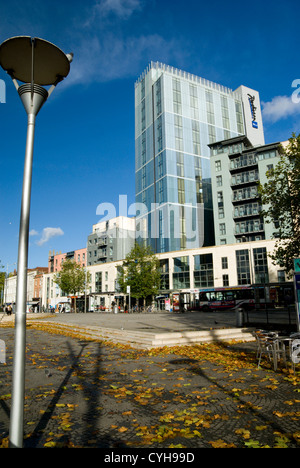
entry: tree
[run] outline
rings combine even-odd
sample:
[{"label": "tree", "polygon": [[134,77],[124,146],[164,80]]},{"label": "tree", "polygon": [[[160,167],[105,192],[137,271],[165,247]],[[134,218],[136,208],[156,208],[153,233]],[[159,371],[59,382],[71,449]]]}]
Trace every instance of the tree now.
[{"label": "tree", "polygon": [[[66,260],[63,264],[61,271],[57,273],[54,277],[54,282],[59,286],[62,291],[68,295],[70,294],[74,296],[83,292],[85,288],[90,282],[90,278],[91,276],[89,272],[86,272],[85,268],[81,266],[75,262],[71,260]],[[75,313],[76,311],[76,299],[75,301]]]},{"label": "tree", "polygon": [[293,268],[293,259],[300,256],[300,134],[297,136],[293,133],[288,145],[285,149],[281,146],[281,152],[280,159],[275,168],[267,172],[267,176],[268,182],[259,187],[262,203],[265,207],[262,213],[266,222],[273,222],[277,230],[275,247],[273,252],[270,256],[274,263],[285,269],[288,275],[291,275]]},{"label": "tree", "polygon": [[118,281],[122,292],[126,294],[127,290],[127,286],[130,286],[130,292],[131,296],[137,299],[142,298],[145,306],[147,297],[156,295],[159,289],[160,283],[159,261],[152,251],[150,247],[142,246],[135,242],[135,245],[127,256],[122,265],[118,267],[119,276],[118,277]]}]

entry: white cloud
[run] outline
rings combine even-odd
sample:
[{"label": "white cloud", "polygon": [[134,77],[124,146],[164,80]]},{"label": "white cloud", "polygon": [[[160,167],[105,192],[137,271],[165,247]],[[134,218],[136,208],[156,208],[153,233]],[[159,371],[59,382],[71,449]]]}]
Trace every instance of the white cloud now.
[{"label": "white cloud", "polygon": [[43,229],[42,236],[40,240],[36,242],[37,244],[37,245],[41,246],[47,242],[53,237],[64,235],[64,233],[61,228],[54,228],[48,227]]},{"label": "white cloud", "polygon": [[141,0],[102,0],[96,3],[94,7],[94,11],[102,16],[106,16],[112,13],[119,17],[123,19],[127,19],[137,10],[141,9]]},{"label": "white cloud", "polygon": [[29,236],[37,236],[38,234],[38,232],[36,230],[32,229],[31,231],[30,229]]},{"label": "white cloud", "polygon": [[68,46],[74,53],[74,58],[69,76],[64,82],[64,86],[70,86],[78,84],[102,83],[117,79],[136,78],[143,72],[151,60],[168,63],[174,62],[178,64],[187,57],[190,46],[187,40],[177,35],[165,37],[155,33],[151,34],[136,32],[131,28],[128,35],[128,22],[134,14],[142,11],[148,3],[144,0],[95,0],[92,6],[87,7],[84,17],[77,17],[73,19],[74,31],[72,38],[72,43]]},{"label": "white cloud", "polygon": [[67,85],[82,83],[97,82],[99,83],[121,78],[136,77],[145,69],[150,60],[169,61],[178,54],[181,49],[179,42],[175,39],[165,39],[161,36],[157,34],[135,37],[118,37],[111,33],[107,33],[104,38],[95,36],[91,38],[87,38],[83,39],[79,48],[77,48],[76,57],[72,63],[71,72],[66,82]]},{"label": "white cloud", "polygon": [[262,102],[263,110],[262,108],[263,117],[267,120],[274,122],[287,117],[298,114],[300,113],[300,103],[295,102],[292,98],[292,96],[275,96],[271,101],[267,102]]}]

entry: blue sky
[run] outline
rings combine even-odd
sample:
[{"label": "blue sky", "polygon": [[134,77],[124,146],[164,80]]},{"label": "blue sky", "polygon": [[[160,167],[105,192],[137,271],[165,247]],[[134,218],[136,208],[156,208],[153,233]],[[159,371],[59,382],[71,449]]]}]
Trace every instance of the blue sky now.
[{"label": "blue sky", "polygon": [[[49,250],[65,252],[85,247],[93,226],[101,217],[95,213],[100,203],[114,203],[118,215],[119,195],[126,195],[128,206],[134,202],[134,83],[151,60],[163,62],[234,89],[243,84],[259,91],[263,107],[264,126],[266,142],[282,141],[299,132],[300,116],[300,101],[299,32],[300,3],[296,0],[247,2],[212,0],[208,2],[193,0],[62,0],[58,1],[16,0],[0,1],[0,42],[14,36],[23,35],[42,38],[54,43],[66,53],[73,51],[74,57],[69,76],[56,89],[37,117],[34,153],[30,226],[29,267],[47,266]],[[0,79],[5,81],[6,95],[5,103],[0,103],[1,142],[0,151],[0,262],[11,271],[17,261],[19,221],[26,136],[27,117],[10,78],[0,68]]]}]

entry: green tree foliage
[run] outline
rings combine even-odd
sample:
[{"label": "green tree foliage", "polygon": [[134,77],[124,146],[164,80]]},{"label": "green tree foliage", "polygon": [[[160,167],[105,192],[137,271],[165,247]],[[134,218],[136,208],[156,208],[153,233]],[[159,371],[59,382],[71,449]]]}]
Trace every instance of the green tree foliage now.
[{"label": "green tree foliage", "polygon": [[294,133],[286,148],[281,147],[282,151],[279,162],[273,170],[267,172],[268,181],[264,185],[260,185],[260,191],[262,204],[265,205],[263,213],[267,222],[273,222],[278,232],[277,239],[273,253],[270,255],[274,263],[285,269],[289,275],[293,270],[293,259],[300,256],[300,133],[297,137]]},{"label": "green tree foliage", "polygon": [[150,247],[145,247],[136,243],[129,254],[126,257],[122,265],[118,267],[119,276],[118,277],[118,281],[122,292],[126,294],[127,286],[130,286],[130,292],[131,296],[137,299],[143,298],[145,305],[147,297],[155,295],[159,291],[160,280],[159,261],[152,251]]},{"label": "green tree foliage", "polygon": [[[90,273],[85,271],[85,268],[81,266],[75,262],[71,260],[66,260],[63,264],[61,271],[57,273],[54,277],[54,282],[59,286],[62,291],[68,295],[74,295],[84,292],[85,287],[90,283]],[[75,302],[75,308],[76,306],[76,300]]]}]

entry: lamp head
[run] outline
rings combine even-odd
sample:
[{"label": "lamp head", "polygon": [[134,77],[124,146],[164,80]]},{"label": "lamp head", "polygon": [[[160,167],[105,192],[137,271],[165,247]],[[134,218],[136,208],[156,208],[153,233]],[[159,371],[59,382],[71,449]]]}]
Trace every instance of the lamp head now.
[{"label": "lamp head", "polygon": [[0,46],[0,65],[12,78],[25,83],[34,83],[38,85],[52,85],[62,80],[69,74],[70,68],[70,59],[63,51],[53,44],[40,38],[32,38],[28,36],[18,36],[5,40]]}]

